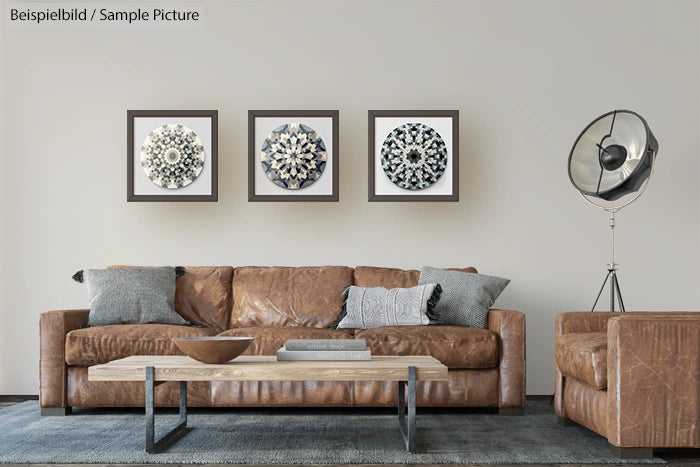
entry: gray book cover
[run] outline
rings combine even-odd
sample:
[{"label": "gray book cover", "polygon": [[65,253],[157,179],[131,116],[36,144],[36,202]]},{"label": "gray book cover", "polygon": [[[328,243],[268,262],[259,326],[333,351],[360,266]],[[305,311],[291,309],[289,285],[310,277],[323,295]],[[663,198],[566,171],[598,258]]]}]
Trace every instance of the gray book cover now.
[{"label": "gray book cover", "polygon": [[282,348],[277,351],[277,361],[284,361],[317,360],[323,360],[327,361],[332,360],[340,361],[343,360],[347,361],[356,360],[371,360],[371,353],[369,349],[361,350],[339,351],[316,351],[310,350],[292,351]]},{"label": "gray book cover", "polygon": [[290,339],[286,341],[284,348],[289,351],[323,351],[346,350],[350,351],[355,350],[359,351],[367,349],[366,341],[363,339]]}]

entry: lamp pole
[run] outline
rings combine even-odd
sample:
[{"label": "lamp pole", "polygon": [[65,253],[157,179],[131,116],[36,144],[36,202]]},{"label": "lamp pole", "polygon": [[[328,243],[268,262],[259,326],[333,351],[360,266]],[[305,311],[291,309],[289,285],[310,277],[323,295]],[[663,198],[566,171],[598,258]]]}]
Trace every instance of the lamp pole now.
[{"label": "lamp pole", "polygon": [[616,210],[610,210],[606,209],[610,214],[611,249],[611,260],[608,264],[608,272],[605,278],[591,310],[594,311],[603,290],[608,280],[610,280],[610,311],[615,311],[615,298],[617,298],[621,312],[626,312],[617,277],[617,264],[614,259],[614,240],[615,214]]}]

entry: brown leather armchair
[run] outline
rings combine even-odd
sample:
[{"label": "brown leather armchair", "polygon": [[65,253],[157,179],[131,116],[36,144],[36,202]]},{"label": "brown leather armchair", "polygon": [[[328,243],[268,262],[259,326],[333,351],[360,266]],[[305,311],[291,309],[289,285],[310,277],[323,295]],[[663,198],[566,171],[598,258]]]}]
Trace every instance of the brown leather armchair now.
[{"label": "brown leather armchair", "polygon": [[573,421],[607,438],[614,455],[625,458],[644,458],[653,456],[653,448],[700,448],[700,313],[696,312],[566,312],[556,316],[555,333],[555,409],[561,424],[568,425]]}]

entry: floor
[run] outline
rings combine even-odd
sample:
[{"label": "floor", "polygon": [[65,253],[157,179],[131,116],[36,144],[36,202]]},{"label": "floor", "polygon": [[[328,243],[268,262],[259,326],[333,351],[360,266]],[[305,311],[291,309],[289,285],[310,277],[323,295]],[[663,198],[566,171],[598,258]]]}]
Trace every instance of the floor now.
[{"label": "floor", "polygon": [[[660,450],[655,450],[654,454],[668,462],[668,465],[688,467],[700,467],[700,449],[665,449]],[[0,409],[31,399],[37,399],[37,397],[25,396],[0,396]],[[102,465],[112,467],[153,467],[153,464],[79,464],[82,467],[97,467]],[[626,464],[563,464],[557,467],[582,467],[586,466],[605,467],[624,467]],[[38,467],[51,467],[74,466],[78,464],[17,464],[18,465],[30,465]],[[504,467],[504,464],[468,464],[474,467]],[[506,464],[511,467],[536,467],[532,464],[523,465],[519,464]],[[273,467],[299,467],[296,465],[289,465],[289,466],[277,464]],[[386,467],[386,465],[375,466],[369,465],[357,466],[360,467]],[[421,467],[445,467],[442,465],[431,466],[429,465],[421,465]],[[269,467],[267,466],[249,465],[248,467]],[[216,467],[225,467],[225,464],[216,464]],[[398,463],[395,467],[401,467]]]}]

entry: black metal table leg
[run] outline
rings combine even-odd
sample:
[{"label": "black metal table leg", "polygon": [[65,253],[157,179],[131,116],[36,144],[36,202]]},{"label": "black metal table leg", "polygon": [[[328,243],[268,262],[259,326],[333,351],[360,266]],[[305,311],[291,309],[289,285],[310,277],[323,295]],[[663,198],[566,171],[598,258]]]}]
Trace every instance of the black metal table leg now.
[{"label": "black metal table leg", "polygon": [[146,406],[146,453],[154,453],[165,449],[185,433],[187,422],[187,381],[179,381],[179,420],[176,426],[158,440],[155,440],[155,421],[154,398],[154,390],[155,386],[163,382],[154,382],[154,370],[153,366],[146,366],[145,392]]},{"label": "black metal table leg", "polygon": [[[416,428],[415,422],[416,414],[416,366],[408,366],[408,381],[399,381],[398,386],[398,404],[399,426],[404,442],[409,453],[415,453],[416,449],[416,440],[415,442]],[[408,408],[404,407],[406,390],[407,389],[407,396]]]}]

